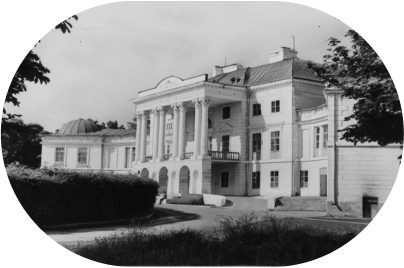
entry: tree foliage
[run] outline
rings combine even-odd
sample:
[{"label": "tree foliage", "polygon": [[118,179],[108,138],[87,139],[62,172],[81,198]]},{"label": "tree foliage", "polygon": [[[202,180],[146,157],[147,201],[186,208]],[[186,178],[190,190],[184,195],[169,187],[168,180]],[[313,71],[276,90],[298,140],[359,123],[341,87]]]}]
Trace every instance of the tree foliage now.
[{"label": "tree foliage", "polygon": [[[27,91],[26,82],[43,83],[47,84],[51,80],[45,75],[51,71],[43,65],[38,55],[31,50],[30,50],[23,60],[16,72],[13,78],[6,96],[5,103],[11,103],[15,106],[19,106],[20,103],[16,97],[19,93]],[[54,28],[59,29],[64,33],[70,33],[70,28],[73,28],[72,24],[67,21],[73,17],[76,21],[79,18],[75,15],[63,21]],[[3,107],[3,112],[2,121],[9,119],[13,119],[22,116],[17,114],[7,114],[6,110]]]},{"label": "tree foliage", "polygon": [[124,129],[126,128],[122,125],[118,126],[118,122],[116,120],[114,121],[109,121],[106,123],[102,122],[102,123],[97,121],[99,120],[94,120],[90,118],[87,120],[92,122],[97,125],[97,126],[99,130],[108,129]]},{"label": "tree foliage", "polygon": [[330,54],[324,56],[324,63],[321,65],[310,63],[308,67],[314,71],[318,77],[320,77],[329,89],[338,89],[343,90],[342,97],[353,99],[357,101],[353,107],[353,113],[349,116],[345,118],[345,121],[355,120],[356,122],[341,130],[343,134],[341,139],[354,143],[375,142],[382,146],[394,143],[403,144],[403,123],[402,112],[398,95],[392,79],[387,69],[378,55],[362,36],[356,32],[351,30],[345,35],[351,39],[351,50],[344,46],[340,45],[340,41],[335,38],[329,38],[329,50]]},{"label": "tree foliage", "polygon": [[2,147],[3,159],[6,166],[12,163],[18,162],[20,164],[35,168],[39,167],[41,163],[41,141],[40,134],[48,134],[40,124],[25,124],[21,119],[15,119],[10,122],[3,122],[2,125],[1,139]]}]

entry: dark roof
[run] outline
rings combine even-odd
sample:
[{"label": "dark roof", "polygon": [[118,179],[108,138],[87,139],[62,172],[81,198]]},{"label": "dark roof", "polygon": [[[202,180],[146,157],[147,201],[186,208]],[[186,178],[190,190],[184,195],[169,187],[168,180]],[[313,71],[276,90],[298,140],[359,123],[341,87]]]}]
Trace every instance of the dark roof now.
[{"label": "dark roof", "polygon": [[134,129],[127,129],[129,130],[121,129],[103,129],[103,130],[93,133],[89,133],[85,135],[92,136],[123,136],[134,135],[136,134],[136,130]]},{"label": "dark roof", "polygon": [[283,80],[293,78],[297,78],[319,82],[321,82],[321,80],[315,77],[313,72],[307,68],[308,61],[301,60],[296,58],[293,58],[277,62],[256,67],[242,69],[228,73],[222,74],[208,79],[209,82],[232,85],[243,86],[252,86],[264,84]]},{"label": "dark roof", "polygon": [[86,120],[82,119],[78,119],[69,122],[63,125],[60,129],[57,134],[60,135],[80,135],[89,133],[93,133],[99,131],[98,127],[93,122]]}]

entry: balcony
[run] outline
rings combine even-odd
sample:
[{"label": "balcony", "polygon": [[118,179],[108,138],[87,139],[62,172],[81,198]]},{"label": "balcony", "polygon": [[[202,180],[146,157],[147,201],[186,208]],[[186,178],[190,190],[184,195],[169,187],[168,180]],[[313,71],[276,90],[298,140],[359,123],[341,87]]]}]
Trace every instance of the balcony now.
[{"label": "balcony", "polygon": [[238,152],[234,152],[216,151],[210,151],[209,149],[208,153],[212,160],[216,160],[231,161],[239,161],[240,159],[240,153]]},{"label": "balcony", "polygon": [[192,155],[193,157],[193,152],[188,152],[184,154],[184,159],[190,159],[191,157]]},{"label": "balcony", "polygon": [[152,161],[152,156],[145,156],[144,160],[146,161],[144,162],[150,162],[151,159]]}]

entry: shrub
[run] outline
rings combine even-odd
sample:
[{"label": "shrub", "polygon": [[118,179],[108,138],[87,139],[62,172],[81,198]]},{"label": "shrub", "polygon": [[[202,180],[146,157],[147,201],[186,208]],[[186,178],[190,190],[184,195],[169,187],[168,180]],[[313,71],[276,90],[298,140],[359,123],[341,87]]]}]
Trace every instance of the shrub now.
[{"label": "shrub", "polygon": [[134,218],[145,214],[153,208],[158,188],[157,182],[149,179],[141,179],[132,174],[115,174],[108,172],[79,171],[58,169],[31,169],[9,165],[6,170],[10,181],[16,195],[25,210],[35,223],[41,227],[53,225],[99,221],[109,221]]}]

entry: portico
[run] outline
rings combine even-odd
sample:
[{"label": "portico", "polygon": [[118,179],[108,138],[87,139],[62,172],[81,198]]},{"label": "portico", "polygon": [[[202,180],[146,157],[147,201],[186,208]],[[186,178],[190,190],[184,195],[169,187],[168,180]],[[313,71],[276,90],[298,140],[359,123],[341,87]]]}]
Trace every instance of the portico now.
[{"label": "portico", "polygon": [[[209,109],[237,102],[245,102],[247,90],[243,87],[237,86],[221,86],[206,81],[208,76],[204,75],[186,80],[175,77],[169,77],[160,82],[156,88],[139,92],[138,97],[132,101],[136,106],[137,129],[136,136],[138,143],[133,169],[137,173],[147,167],[150,179],[155,173],[157,178],[161,168],[165,167],[168,171],[167,190],[169,194],[179,193],[180,188],[187,193],[212,193],[211,176],[211,169],[212,161],[223,163],[239,163],[239,152],[223,151],[212,151],[209,139]],[[168,141],[165,133],[168,117],[172,123],[172,138]],[[166,141],[170,142],[170,151],[166,153]],[[184,190],[184,181],[188,181],[188,191]],[[148,122],[150,122],[150,127],[148,130]]]}]

